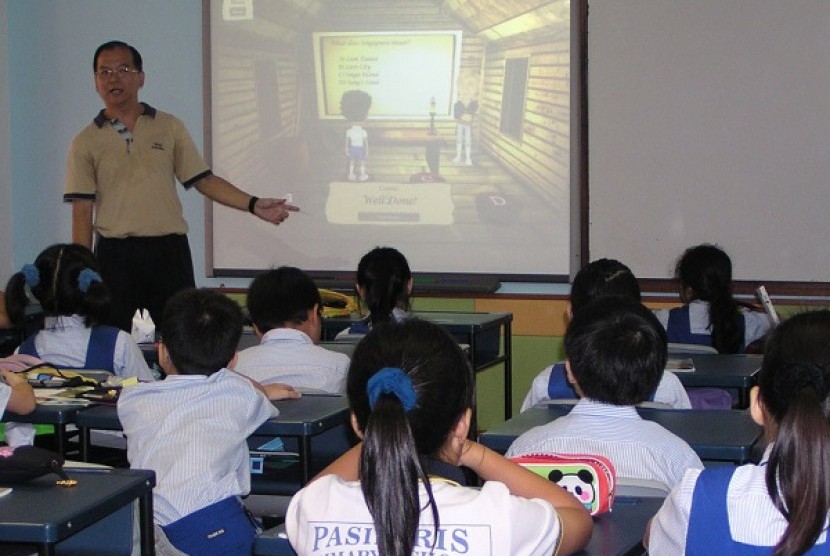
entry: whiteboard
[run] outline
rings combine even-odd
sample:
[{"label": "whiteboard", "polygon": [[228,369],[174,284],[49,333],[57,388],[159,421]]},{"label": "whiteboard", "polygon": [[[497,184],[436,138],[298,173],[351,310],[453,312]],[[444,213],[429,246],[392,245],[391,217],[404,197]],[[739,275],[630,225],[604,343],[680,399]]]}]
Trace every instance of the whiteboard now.
[{"label": "whiteboard", "polygon": [[671,278],[676,258],[688,246],[703,242],[719,243],[732,257],[735,279],[830,282],[830,19],[830,2],[819,0],[702,0],[687,2],[659,0],[595,0],[589,2],[588,33],[589,174],[590,178],[589,241],[591,259],[606,256],[622,259],[641,278]]}]

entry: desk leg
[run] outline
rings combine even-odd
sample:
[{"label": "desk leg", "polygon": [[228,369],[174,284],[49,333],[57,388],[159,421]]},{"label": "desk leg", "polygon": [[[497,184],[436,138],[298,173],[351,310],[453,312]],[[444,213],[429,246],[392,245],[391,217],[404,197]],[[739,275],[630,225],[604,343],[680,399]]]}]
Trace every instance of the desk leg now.
[{"label": "desk leg", "polygon": [[140,529],[141,551],[141,556],[155,556],[154,526],[153,515],[153,500],[152,489],[150,489],[139,499],[139,523]]},{"label": "desk leg", "polygon": [[302,436],[299,443],[300,455],[302,470],[303,485],[307,484],[310,479],[311,457],[310,438],[307,436]]},{"label": "desk leg", "polygon": [[505,409],[505,420],[509,420],[512,416],[512,334],[510,320],[505,324],[504,335],[504,353],[505,357],[504,366],[504,377],[505,399],[504,403]]},{"label": "desk leg", "polygon": [[40,543],[38,546],[38,556],[55,556],[56,552],[55,543]]},{"label": "desk leg", "polygon": [[66,426],[62,424],[54,425],[55,431],[56,449],[57,453],[64,457],[66,456],[66,452],[67,448],[66,443]]},{"label": "desk leg", "polygon": [[80,445],[80,453],[81,461],[85,462],[89,462],[89,447],[91,442],[90,439],[90,429],[87,427],[79,427]]}]

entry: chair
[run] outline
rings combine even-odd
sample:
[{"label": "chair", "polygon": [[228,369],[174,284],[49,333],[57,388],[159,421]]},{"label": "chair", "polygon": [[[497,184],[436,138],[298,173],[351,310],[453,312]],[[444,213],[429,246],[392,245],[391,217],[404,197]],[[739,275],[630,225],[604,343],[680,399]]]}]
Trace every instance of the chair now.
[{"label": "chair", "polygon": [[621,477],[617,477],[615,496],[620,497],[645,498],[664,498],[669,494],[670,490],[666,485],[658,481],[646,479],[640,479]]},{"label": "chair", "polygon": [[296,556],[296,553],[291,546],[286,534],[284,525],[280,525],[262,532],[255,538],[253,556]]},{"label": "chair", "polygon": [[[556,399],[545,400],[539,403],[541,404],[550,405],[571,406],[575,405],[580,400],[577,398],[566,398],[564,399],[558,398]],[[638,407],[660,409],[672,409],[672,406],[666,403],[647,400],[635,405]]]}]

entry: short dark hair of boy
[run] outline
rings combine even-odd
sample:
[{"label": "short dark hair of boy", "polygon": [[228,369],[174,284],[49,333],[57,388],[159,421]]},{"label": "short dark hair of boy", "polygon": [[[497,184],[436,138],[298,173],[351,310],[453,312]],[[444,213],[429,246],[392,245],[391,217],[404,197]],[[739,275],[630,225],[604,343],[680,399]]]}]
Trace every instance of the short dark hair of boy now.
[{"label": "short dark hair of boy", "polygon": [[239,305],[226,296],[206,289],[187,289],[179,292],[169,299],[165,306],[161,326],[162,340],[178,373],[210,375],[227,366],[235,355],[242,332],[244,317]]},{"label": "short dark hair of boy", "polygon": [[286,323],[301,324],[308,319],[308,311],[316,305],[322,306],[320,293],[314,281],[300,268],[284,266],[279,268],[269,270],[256,276],[249,288],[247,299],[247,306],[252,321],[263,334],[272,329],[283,327]]},{"label": "short dark hair of boy", "polygon": [[564,341],[565,352],[573,374],[584,396],[605,403],[616,405],[635,405],[644,401],[654,392],[662,377],[667,359],[667,343],[666,332],[652,312],[639,303],[618,297],[607,297],[590,303],[575,314],[567,329]]},{"label": "short dark hair of boy", "polygon": [[618,296],[638,302],[642,299],[639,284],[629,268],[618,260],[603,258],[591,262],[584,266],[575,276],[572,284],[570,297],[572,312],[576,311],[590,302],[603,296]]}]

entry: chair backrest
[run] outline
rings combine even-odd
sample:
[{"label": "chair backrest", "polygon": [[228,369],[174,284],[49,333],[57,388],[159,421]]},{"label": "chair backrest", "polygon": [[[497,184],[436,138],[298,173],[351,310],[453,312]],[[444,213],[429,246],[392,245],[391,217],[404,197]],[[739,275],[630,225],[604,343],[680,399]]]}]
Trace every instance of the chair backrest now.
[{"label": "chair backrest", "polygon": [[695,344],[691,344],[668,342],[668,351],[669,355],[682,354],[717,354],[718,352],[714,347],[710,346]]},{"label": "chair backrest", "polygon": [[653,480],[618,477],[616,488],[616,497],[623,497],[650,498],[664,498],[669,494],[670,490],[666,485],[658,481]]},{"label": "chair backrest", "polygon": [[328,342],[320,342],[319,345],[324,348],[333,351],[345,354],[350,358],[351,358],[358,342],[342,341],[332,341]]},{"label": "chair backrest", "polygon": [[292,548],[285,532],[285,526],[283,524],[262,532],[255,538],[253,556],[296,556],[296,552]]},{"label": "chair backrest", "polygon": [[[672,406],[666,403],[646,400],[636,405],[638,407],[664,409],[672,409]],[[573,406],[580,400],[575,398],[573,399],[552,399],[541,402],[547,405]]]}]

